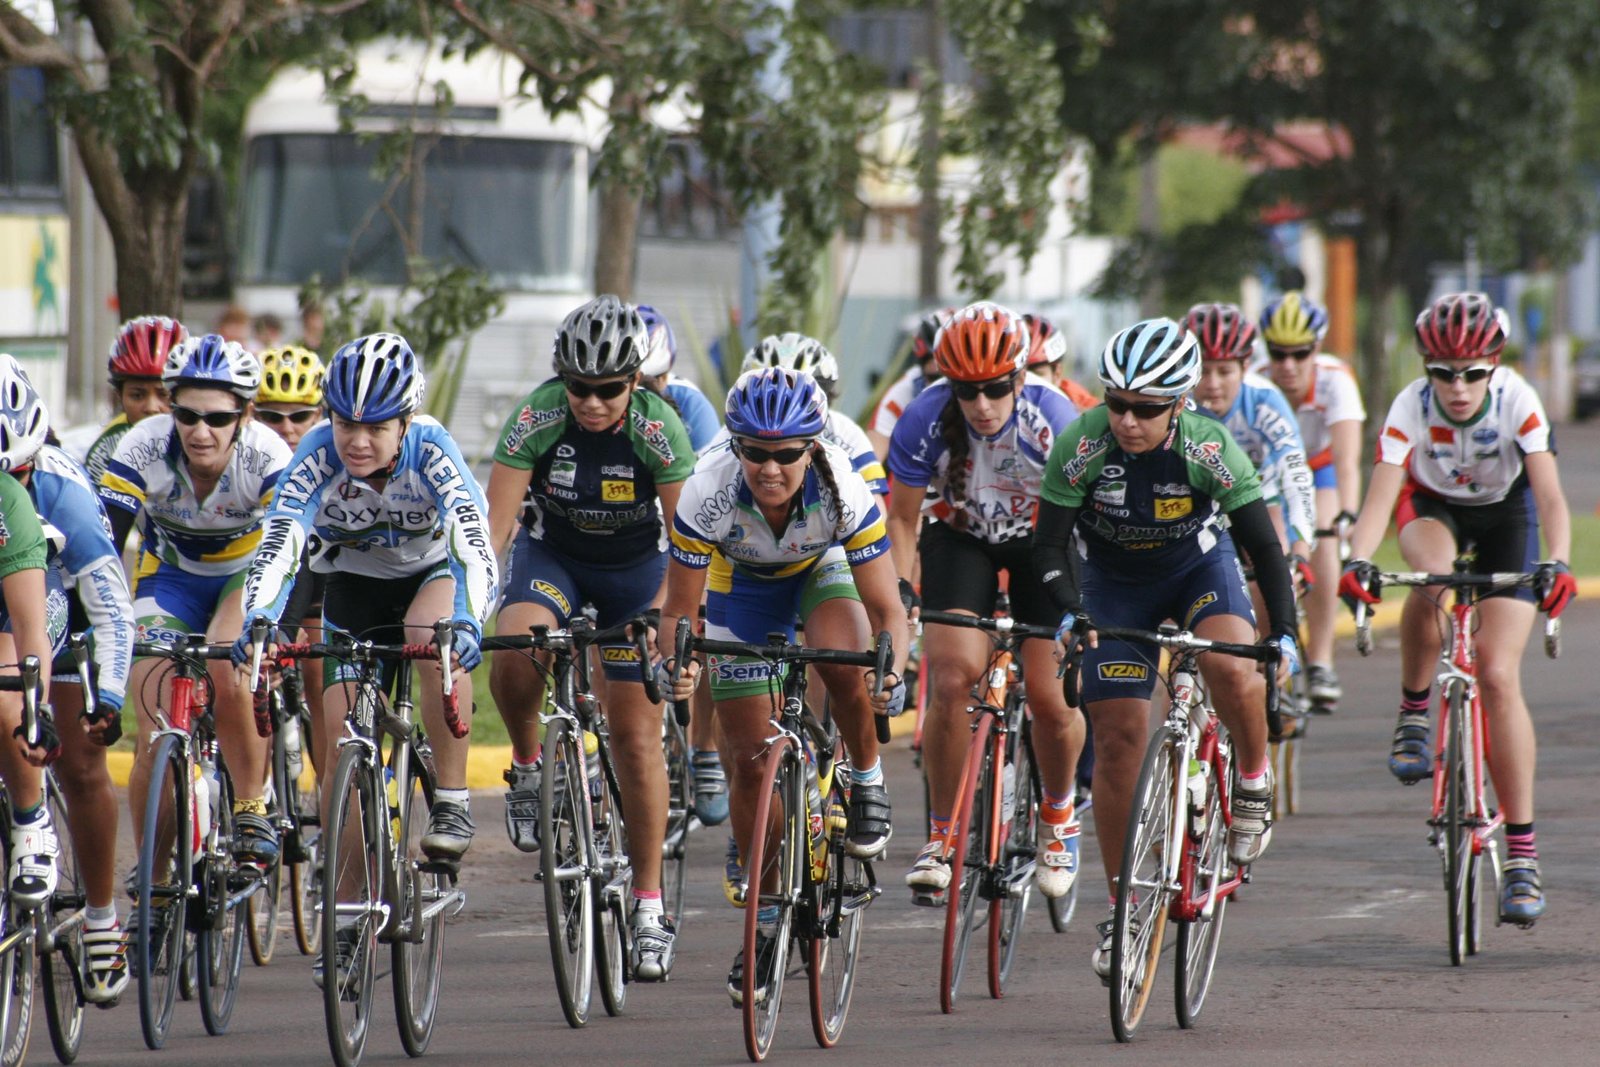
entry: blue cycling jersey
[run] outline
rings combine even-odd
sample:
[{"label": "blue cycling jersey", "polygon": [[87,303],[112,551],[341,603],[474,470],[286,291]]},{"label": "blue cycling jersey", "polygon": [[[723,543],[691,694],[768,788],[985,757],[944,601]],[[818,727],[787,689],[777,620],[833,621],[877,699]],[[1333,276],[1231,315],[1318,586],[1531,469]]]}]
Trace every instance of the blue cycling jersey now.
[{"label": "blue cycling jersey", "polygon": [[1246,372],[1233,406],[1221,418],[1235,441],[1255,465],[1262,487],[1262,495],[1270,501],[1281,501],[1290,544],[1314,542],[1315,532],[1314,487],[1296,417],[1286,398],[1274,384],[1258,374]]},{"label": "blue cycling jersey", "polygon": [[698,454],[704,451],[717,435],[721,426],[715,406],[695,384],[676,376],[668,378],[665,388],[665,393],[675,407],[688,433],[692,449]]}]

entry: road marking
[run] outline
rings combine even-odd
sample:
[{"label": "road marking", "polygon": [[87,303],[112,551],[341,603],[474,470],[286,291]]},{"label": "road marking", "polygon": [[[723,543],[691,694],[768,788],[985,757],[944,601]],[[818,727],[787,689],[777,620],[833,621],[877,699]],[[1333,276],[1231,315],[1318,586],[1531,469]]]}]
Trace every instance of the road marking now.
[{"label": "road marking", "polygon": [[1355,905],[1347,909],[1327,915],[1331,919],[1373,919],[1380,918],[1379,911],[1393,905],[1397,905],[1430,898],[1433,894],[1417,890],[1405,889],[1390,889],[1382,892],[1379,898]]}]

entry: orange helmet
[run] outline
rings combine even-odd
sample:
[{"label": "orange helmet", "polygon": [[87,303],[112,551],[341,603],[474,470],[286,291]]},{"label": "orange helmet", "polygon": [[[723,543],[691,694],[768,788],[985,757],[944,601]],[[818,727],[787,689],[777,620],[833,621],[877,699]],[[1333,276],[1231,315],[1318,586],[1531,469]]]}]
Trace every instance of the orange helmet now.
[{"label": "orange helmet", "polygon": [[1022,318],[1003,306],[987,301],[980,301],[958,310],[939,333],[934,350],[935,359],[941,372],[951,380],[972,382],[987,381],[1010,375],[1023,367],[1030,345],[1029,331]]}]

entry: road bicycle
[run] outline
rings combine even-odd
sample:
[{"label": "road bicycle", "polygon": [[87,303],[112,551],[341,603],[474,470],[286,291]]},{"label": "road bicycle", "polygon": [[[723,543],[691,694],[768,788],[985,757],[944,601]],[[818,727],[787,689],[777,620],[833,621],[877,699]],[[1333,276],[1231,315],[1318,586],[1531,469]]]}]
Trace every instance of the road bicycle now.
[{"label": "road bicycle", "polygon": [[[1458,559],[1454,573],[1381,572],[1376,579],[1379,586],[1438,587],[1453,594],[1435,682],[1439,695],[1438,715],[1434,717],[1433,787],[1428,840],[1440,853],[1446,890],[1448,943],[1452,965],[1458,966],[1481,949],[1484,862],[1486,857],[1492,878],[1495,925],[1499,925],[1500,870],[1498,833],[1504,822],[1503,814],[1490,806],[1487,794],[1488,729],[1476,673],[1475,632],[1477,608],[1484,597],[1498,591],[1537,586],[1537,574],[1510,572],[1474,575],[1466,570],[1467,558]],[[1372,645],[1368,604],[1356,603],[1357,650],[1368,656]],[[1546,618],[1545,649],[1552,659],[1560,652],[1560,619]]]},{"label": "road bicycle", "polygon": [[[1175,1003],[1179,1027],[1192,1028],[1200,1015],[1210,984],[1229,898],[1250,878],[1248,868],[1233,864],[1226,849],[1235,783],[1232,744],[1210,703],[1198,666],[1198,655],[1208,652],[1250,659],[1266,666],[1268,721],[1273,733],[1278,731],[1277,647],[1211,641],[1167,623],[1154,632],[1133,628],[1093,627],[1100,637],[1152,645],[1172,653],[1165,681],[1171,699],[1167,715],[1149,742],[1132,798],[1112,922],[1110,1012],[1113,1033],[1119,1042],[1131,1042],[1153,990],[1169,920],[1177,925]],[[1071,654],[1069,692],[1075,692],[1081,639]]]},{"label": "road bicycle", "polygon": [[[1002,998],[1013,964],[1030,899],[1035,868],[1038,807],[1044,794],[1032,742],[1032,718],[1026,703],[1018,651],[1024,639],[1055,640],[1055,628],[1018,623],[1009,616],[987,617],[923,610],[920,623],[981,629],[992,636],[993,648],[988,665],[973,689],[972,739],[963,763],[961,789],[953,810],[947,857],[954,874],[947,895],[939,990],[941,1011],[951,1013],[958,995],[973,932],[981,926],[987,930],[988,988],[992,998]],[[1063,909],[1063,926],[1075,908],[1076,882]]]},{"label": "road bicycle", "polygon": [[158,725],[146,742],[150,769],[135,882],[135,912],[129,950],[138,983],[141,1026],[147,1047],[159,1050],[165,1043],[185,967],[186,933],[194,934],[193,974],[205,1029],[214,1036],[225,1033],[235,1006],[245,941],[244,924],[245,901],[262,887],[261,868],[235,862],[231,853],[234,831],[233,786],[215,735],[208,661],[229,659],[230,645],[207,644],[203,635],[190,635],[174,645],[136,641],[134,655],[169,660],[156,686],[167,695],[145,711]]},{"label": "road bicycle", "polygon": [[[761,1062],[772,1048],[792,943],[807,969],[813,1037],[822,1048],[834,1047],[842,1035],[854,989],[865,910],[881,892],[871,863],[847,852],[850,773],[847,760],[832,721],[820,721],[806,703],[807,678],[811,664],[837,664],[871,669],[876,693],[893,662],[889,634],[879,634],[872,652],[815,649],[789,643],[785,634],[773,633],[765,644],[695,638],[688,619],[679,619],[671,671],[674,683],[692,653],[758,658],[783,677],[781,692],[772,694],[771,735],[762,757],[761,785],[755,797],[753,831],[744,868],[745,917],[741,1009],[746,1052],[752,1061]],[[778,916],[764,954],[759,946],[761,908],[775,908]],[[888,719],[879,715],[875,724],[880,743],[889,741]]]}]

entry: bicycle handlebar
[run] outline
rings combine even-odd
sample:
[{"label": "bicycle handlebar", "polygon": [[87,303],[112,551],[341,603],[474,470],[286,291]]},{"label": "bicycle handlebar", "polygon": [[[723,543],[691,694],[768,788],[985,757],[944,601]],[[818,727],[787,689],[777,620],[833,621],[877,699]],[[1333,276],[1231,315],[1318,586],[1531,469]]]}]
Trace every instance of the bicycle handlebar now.
[{"label": "bicycle handlebar", "polygon": [[661,703],[662,694],[658,683],[649,667],[650,659],[648,643],[649,618],[641,612],[620,623],[604,629],[597,629],[586,619],[580,616],[566,629],[555,629],[543,625],[532,627],[529,634],[505,635],[485,638],[480,646],[484,652],[542,650],[571,652],[575,657],[590,646],[626,637],[631,641],[639,657],[641,677],[647,697],[651,703]]},{"label": "bicycle handlebar", "polygon": [[1022,623],[1009,616],[980,616],[924,609],[920,613],[920,623],[972,628],[990,632],[1002,638],[1009,637],[1016,641],[1031,639],[1055,639],[1056,631],[1054,627]]},{"label": "bicycle handlebar", "polygon": [[[1493,592],[1536,586],[1540,576],[1535,572],[1496,572],[1484,574],[1459,573],[1435,574],[1424,572],[1378,572],[1373,586],[1443,587],[1455,590],[1468,589]],[[1356,647],[1362,656],[1370,655],[1373,648],[1371,633],[1371,605],[1358,600],[1354,606],[1356,629]],[[1544,629],[1546,656],[1553,659],[1559,656],[1561,648],[1561,618],[1547,616]]]}]

